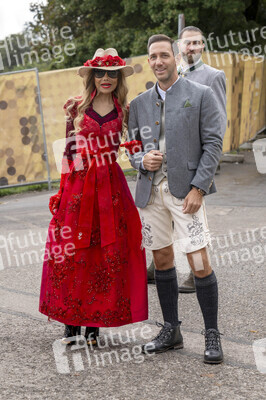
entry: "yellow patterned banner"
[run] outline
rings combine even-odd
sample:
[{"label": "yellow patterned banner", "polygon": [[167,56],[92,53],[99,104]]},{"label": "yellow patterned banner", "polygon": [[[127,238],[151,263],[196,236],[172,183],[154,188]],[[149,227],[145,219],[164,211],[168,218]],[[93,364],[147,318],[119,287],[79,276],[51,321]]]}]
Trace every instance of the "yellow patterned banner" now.
[{"label": "yellow patterned banner", "polygon": [[55,156],[53,152],[53,144],[56,140],[65,138],[66,127],[65,116],[63,106],[69,97],[80,95],[83,89],[82,79],[77,74],[77,67],[65,70],[49,71],[40,73],[39,76],[44,120],[47,148],[51,179],[60,179],[60,174],[56,166]]},{"label": "yellow patterned banner", "polygon": [[43,155],[44,153],[43,135],[41,125],[41,119],[38,98],[38,93],[36,75],[36,70],[7,74],[0,74],[0,138],[0,186],[11,185],[27,182],[31,182],[47,180],[47,172],[45,159]]},{"label": "yellow patterned banner", "polygon": [[[226,77],[227,101],[227,128],[224,140],[223,152],[226,152],[238,148],[240,144],[254,137],[256,133],[265,126],[265,101],[263,89],[263,84],[265,88],[265,72],[264,63],[254,57],[247,61],[244,60],[236,54],[222,53],[210,53],[204,54],[203,61],[215,68],[224,70]],[[50,166],[52,178],[59,177],[55,164],[52,149],[52,141],[65,137],[65,129],[63,125],[64,117],[62,107],[67,98],[80,94],[83,88],[81,79],[77,74],[77,68],[72,69],[40,73],[41,90],[43,102],[44,116]],[[133,66],[135,74],[127,78],[129,89],[128,101],[130,101],[139,94],[151,88],[154,84],[156,80],[149,66],[147,56],[141,56],[137,57],[126,59],[128,64]],[[119,158],[119,162],[123,170],[132,167],[123,152]]]}]

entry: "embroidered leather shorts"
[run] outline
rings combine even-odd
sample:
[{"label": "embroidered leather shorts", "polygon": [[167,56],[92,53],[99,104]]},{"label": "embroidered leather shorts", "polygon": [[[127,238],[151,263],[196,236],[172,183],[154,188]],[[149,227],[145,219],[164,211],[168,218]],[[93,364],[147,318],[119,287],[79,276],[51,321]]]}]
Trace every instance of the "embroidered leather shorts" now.
[{"label": "embroidered leather shorts", "polygon": [[174,243],[177,249],[185,253],[189,253],[205,247],[211,242],[205,207],[205,203],[204,198],[201,208],[194,214],[184,214],[182,210],[184,199],[179,199],[173,196],[170,192],[167,179],[165,178],[157,185],[153,185],[149,201],[146,207],[139,209],[142,225],[143,246],[147,249],[152,250],[157,250],[168,246]]}]

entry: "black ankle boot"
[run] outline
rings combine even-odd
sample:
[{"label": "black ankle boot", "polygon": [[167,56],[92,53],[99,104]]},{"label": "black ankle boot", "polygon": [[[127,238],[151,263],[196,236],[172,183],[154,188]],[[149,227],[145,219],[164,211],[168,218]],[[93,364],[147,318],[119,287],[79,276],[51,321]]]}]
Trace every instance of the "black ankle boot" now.
[{"label": "black ankle boot", "polygon": [[97,327],[86,327],[85,333],[85,337],[87,341],[88,345],[92,345],[93,346],[97,345],[97,338],[99,335],[99,328]]},{"label": "black ankle boot", "polygon": [[179,349],[183,348],[183,338],[180,329],[181,321],[178,326],[173,326],[169,323],[165,321],[164,325],[157,322],[156,323],[157,326],[161,326],[162,328],[158,335],[150,342],[142,346],[142,353],[161,353],[171,349]]},{"label": "black ankle boot", "polygon": [[61,340],[63,344],[68,344],[66,345],[74,344],[76,341],[72,339],[71,341],[70,338],[72,338],[78,335],[80,335],[81,331],[81,327],[80,326],[66,325],[65,326],[64,336]]},{"label": "black ankle boot", "polygon": [[208,329],[208,330],[201,333],[205,335],[205,344],[204,361],[205,363],[214,364],[218,364],[223,362],[223,353],[221,345],[220,336],[221,335],[219,331],[215,329]]}]

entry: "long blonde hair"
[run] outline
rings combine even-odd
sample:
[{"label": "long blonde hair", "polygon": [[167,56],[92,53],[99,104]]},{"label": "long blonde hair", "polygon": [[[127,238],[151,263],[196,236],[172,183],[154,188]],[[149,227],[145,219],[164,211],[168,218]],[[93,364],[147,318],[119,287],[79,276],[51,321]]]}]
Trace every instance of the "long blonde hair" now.
[{"label": "long blonde hair", "polygon": [[[96,88],[95,83],[93,69],[90,69],[86,75],[83,79],[84,89],[82,94],[80,98],[74,97],[69,99],[69,104],[66,109],[67,118],[70,120],[73,118],[73,108],[77,107],[77,113],[74,119],[74,130],[69,132],[69,136],[77,135],[81,130],[82,123],[84,119],[85,110],[89,107],[93,100],[91,100],[91,95]],[[128,89],[125,77],[122,71],[119,71],[118,78],[117,86],[113,93],[117,98],[119,104],[122,109],[123,115],[122,132],[124,137],[127,128],[128,120],[127,97]],[[80,104],[77,105],[78,101]]]}]

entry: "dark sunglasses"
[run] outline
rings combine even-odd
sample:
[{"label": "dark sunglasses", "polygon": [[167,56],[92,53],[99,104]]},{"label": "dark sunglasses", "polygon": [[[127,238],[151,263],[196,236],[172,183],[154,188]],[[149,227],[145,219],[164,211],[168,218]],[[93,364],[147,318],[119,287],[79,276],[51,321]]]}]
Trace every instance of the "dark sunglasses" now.
[{"label": "dark sunglasses", "polygon": [[118,77],[119,71],[120,70],[110,70],[110,71],[98,69],[94,69],[94,75],[96,78],[100,78],[104,77],[104,76],[107,72],[108,77],[113,79]]}]

